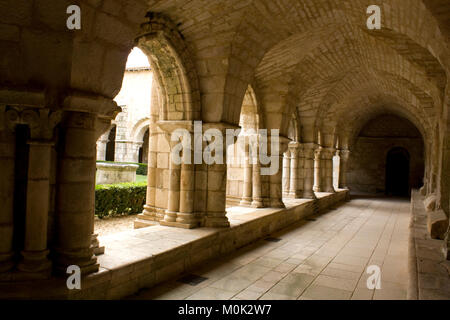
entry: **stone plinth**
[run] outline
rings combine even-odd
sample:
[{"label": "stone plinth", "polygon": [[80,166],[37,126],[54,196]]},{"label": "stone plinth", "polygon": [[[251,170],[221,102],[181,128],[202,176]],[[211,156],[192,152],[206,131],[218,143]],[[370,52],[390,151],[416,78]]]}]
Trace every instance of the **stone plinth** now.
[{"label": "stone plinth", "polygon": [[97,167],[96,180],[97,184],[111,184],[129,182],[136,182],[136,172],[139,166],[134,164],[129,164],[107,163],[97,163],[96,166]]}]

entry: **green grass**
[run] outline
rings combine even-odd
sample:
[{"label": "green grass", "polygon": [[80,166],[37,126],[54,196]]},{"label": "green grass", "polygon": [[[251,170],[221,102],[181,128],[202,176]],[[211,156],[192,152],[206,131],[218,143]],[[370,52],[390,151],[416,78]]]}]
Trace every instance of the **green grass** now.
[{"label": "green grass", "polygon": [[145,175],[136,175],[136,183],[148,182],[147,181],[147,176]]}]

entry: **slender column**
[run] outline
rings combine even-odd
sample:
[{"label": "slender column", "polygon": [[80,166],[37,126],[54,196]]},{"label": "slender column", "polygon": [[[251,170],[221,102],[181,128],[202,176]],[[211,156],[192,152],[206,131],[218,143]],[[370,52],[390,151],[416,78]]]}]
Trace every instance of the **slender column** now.
[{"label": "slender column", "polygon": [[289,191],[289,195],[294,198],[299,198],[300,194],[298,186],[298,178],[299,150],[299,144],[296,142],[289,144],[289,148],[291,156],[290,169],[290,178]]},{"label": "slender column", "polygon": [[264,207],[262,196],[262,192],[261,169],[259,156],[259,146],[257,143],[254,152],[257,154],[252,155],[254,158],[252,162],[252,197],[252,201],[251,206],[255,208],[260,208]]},{"label": "slender column", "polygon": [[23,258],[18,267],[19,270],[27,273],[31,273],[38,277],[47,277],[50,275],[51,263],[47,258],[49,251],[47,248],[47,227],[49,204],[49,185],[52,141],[29,140],[29,154],[28,175],[27,188],[26,211],[25,236],[24,248],[21,254]]},{"label": "slender column", "polygon": [[322,168],[322,157],[321,155],[322,151],[322,147],[320,147],[315,150],[314,155],[314,188],[313,188],[315,192],[322,192],[322,173],[323,175]]},{"label": "slender column", "polygon": [[148,157],[147,184],[146,203],[144,206],[143,215],[147,218],[151,220],[158,220],[156,213],[155,206],[156,194],[156,179],[157,157],[157,143],[158,139],[157,134],[155,131],[154,125],[152,122],[149,129],[149,140]]},{"label": "slender column", "polygon": [[56,237],[55,255],[56,271],[65,274],[67,266],[76,265],[80,267],[83,274],[94,272],[98,271],[98,265],[91,246],[94,217],[95,197],[96,147],[96,135],[95,126],[96,118],[94,114],[78,112],[67,112],[62,134],[57,187]]},{"label": "slender column", "polygon": [[[172,156],[170,154],[169,159],[169,168],[170,174],[169,180],[168,203],[167,209],[165,213],[164,220],[166,222],[175,222],[177,218],[177,213],[179,212],[180,204],[180,175],[181,165],[176,163],[172,160]],[[171,142],[171,152],[173,148],[179,142]]]},{"label": "slender column", "polygon": [[348,162],[350,151],[348,150],[340,150],[339,153],[340,158],[339,177],[339,188],[344,189],[348,189],[347,182],[347,170]]},{"label": "slender column", "polygon": [[324,192],[333,193],[335,192],[333,185],[333,156],[335,152],[335,148],[323,148],[322,151],[322,174],[323,176],[322,189]]},{"label": "slender column", "polygon": [[109,131],[108,131],[102,135],[97,141],[96,143],[97,145],[97,155],[96,160],[99,161],[104,161],[106,158],[106,149],[108,141]]},{"label": "slender column", "polygon": [[304,175],[303,194],[303,198],[312,199],[317,199],[313,190],[314,182],[314,175],[315,171],[314,164],[315,149],[317,148],[317,145],[313,143],[303,143],[304,166]]},{"label": "slender column", "polygon": [[[270,207],[277,208],[286,208],[282,200],[282,172],[283,158],[283,154],[286,150],[288,142],[288,139],[279,136],[279,155],[272,157],[272,161],[278,161],[278,168],[277,172],[269,176],[269,180],[270,186],[269,184],[270,200]],[[270,147],[272,144],[270,141]],[[272,149],[271,152],[272,155]]]},{"label": "slender column", "polygon": [[289,148],[283,155],[283,160],[282,179],[282,183],[283,195],[285,196],[289,196],[290,188],[290,177],[291,171],[290,167],[291,163],[291,156]]},{"label": "slender column", "polygon": [[[177,216],[176,222],[180,224],[180,226],[188,228],[193,228],[198,226],[199,222],[194,213],[195,174],[194,169],[194,164],[182,162],[181,166],[180,189],[180,203],[179,212]],[[192,159],[193,154],[192,149],[184,151],[190,153]]]},{"label": "slender column", "polygon": [[[15,151],[15,136],[12,131],[3,126],[4,124],[0,122],[0,168],[2,168],[0,171],[0,201],[2,208],[0,211],[0,272],[5,272],[11,270],[14,265],[13,258],[13,226],[14,208],[13,204],[14,184]],[[4,112],[1,108],[3,108],[0,106],[0,112]]]},{"label": "slender column", "polygon": [[251,163],[250,162],[249,145],[247,144],[245,145],[244,168],[244,187],[242,200],[240,201],[240,205],[243,206],[250,206],[252,202],[252,183],[253,167]]}]

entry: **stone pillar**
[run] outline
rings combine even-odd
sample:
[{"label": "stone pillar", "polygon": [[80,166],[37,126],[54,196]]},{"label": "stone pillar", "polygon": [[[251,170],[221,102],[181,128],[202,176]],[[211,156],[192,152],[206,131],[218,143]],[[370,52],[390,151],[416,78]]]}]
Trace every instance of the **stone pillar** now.
[{"label": "stone pillar", "polygon": [[[199,221],[194,211],[195,177],[195,170],[193,152],[193,121],[159,121],[158,126],[165,132],[170,143],[169,166],[170,175],[168,195],[168,204],[163,220],[160,220],[160,224],[168,226],[186,228],[193,228],[199,226]],[[181,140],[171,141],[172,133],[176,132],[182,132],[178,129],[185,130]],[[176,146],[181,144],[180,153],[171,155]],[[173,156],[181,156],[181,161],[177,161]],[[151,146],[150,149],[155,151],[156,146]],[[150,161],[156,161],[156,151],[155,154],[155,159]],[[155,201],[154,196],[150,195],[154,198],[150,200]]]},{"label": "stone pillar", "polygon": [[303,143],[304,169],[304,173],[303,194],[303,198],[310,199],[317,199],[313,190],[314,182],[314,176],[315,172],[314,163],[315,152],[317,145],[313,143]]},{"label": "stone pillar", "polygon": [[[226,191],[227,169],[226,158],[227,160],[226,152],[227,147],[224,139],[222,149],[216,147],[216,153],[222,154],[223,164],[215,163],[206,166],[207,174],[207,190],[206,194],[207,198],[206,203],[206,209],[204,223],[205,227],[229,227],[229,222],[226,216]],[[205,132],[209,129],[217,129],[222,133],[222,137],[226,137],[226,129],[232,129],[229,124],[219,123],[203,123],[203,128]]]},{"label": "stone pillar", "polygon": [[322,184],[322,189],[324,192],[333,193],[335,192],[333,185],[333,154],[334,156],[336,150],[333,148],[323,148],[322,151],[321,155],[322,161],[322,175],[323,179]]},{"label": "stone pillar", "polygon": [[191,135],[191,143],[190,148],[186,149],[183,151],[189,154],[190,161],[183,161],[181,165],[180,184],[180,201],[179,212],[176,221],[179,226],[186,228],[193,228],[198,226],[199,224],[198,218],[196,217],[194,207],[195,185],[195,167],[193,159],[193,140]]},{"label": "stone pillar", "polygon": [[[15,136],[12,130],[6,127],[6,124],[0,121],[0,181],[0,201],[2,208],[0,211],[0,272],[5,272],[11,270],[14,265],[13,258],[13,229],[14,205],[13,201],[14,189],[15,152]],[[0,106],[0,120],[1,120],[4,115],[4,107]]]},{"label": "stone pillar", "polygon": [[93,230],[95,201],[96,143],[96,133],[95,129],[96,115],[90,113],[76,112],[66,112],[65,120],[62,127],[61,144],[58,175],[57,192],[56,232],[55,255],[56,270],[65,275],[67,266],[76,265],[80,267],[83,274],[94,272],[98,271],[98,265],[91,246]]},{"label": "stone pillar", "polygon": [[157,147],[158,137],[156,132],[155,124],[151,122],[149,130],[149,138],[148,159],[147,182],[146,203],[142,214],[138,218],[143,220],[152,221],[157,221],[159,220],[157,216],[155,208],[156,190],[156,180],[157,158]]},{"label": "stone pillar", "polygon": [[340,150],[339,153],[340,158],[339,177],[339,188],[344,189],[348,189],[347,182],[347,168],[350,151],[348,150]]},{"label": "stone pillar", "polygon": [[[282,200],[282,172],[283,158],[283,154],[286,150],[288,143],[288,139],[283,137],[279,137],[279,155],[276,157],[272,157],[272,161],[278,161],[278,171],[274,174],[269,176],[269,185],[270,207],[275,208],[286,208]],[[270,148],[271,148],[271,139],[268,139]],[[271,152],[272,155],[272,149]]]},{"label": "stone pillar", "polygon": [[49,202],[49,195],[50,187],[49,182],[50,176],[51,150],[53,143],[45,140],[29,140],[29,157],[26,206],[25,235],[24,247],[21,254],[23,258],[18,266],[19,270],[35,277],[41,277],[46,278],[50,276],[51,268],[51,263],[47,257],[49,253],[47,246],[47,233]]},{"label": "stone pillar", "polygon": [[282,178],[282,186],[283,196],[287,197],[288,195],[289,197],[290,187],[290,177],[291,171],[290,167],[291,163],[291,156],[289,148],[283,155],[283,159]]},{"label": "stone pillar", "polygon": [[[180,177],[181,165],[174,162],[171,156],[169,156],[169,182],[168,199],[168,203],[164,218],[164,222],[170,222],[168,223],[176,222],[177,214],[179,212],[180,204]],[[170,143],[171,147],[171,151],[173,150],[174,146],[178,144],[178,142],[172,142]],[[169,138],[170,140],[170,133]]]},{"label": "stone pillar", "polygon": [[319,146],[315,151],[314,154],[314,185],[313,190],[316,192],[321,192],[323,191],[323,187],[322,182],[323,182],[322,175],[323,177],[322,160],[322,147]]},{"label": "stone pillar", "polygon": [[298,175],[299,171],[299,144],[298,142],[294,142],[289,144],[289,148],[291,157],[290,168],[290,177],[289,192],[289,196],[295,198],[300,198],[301,196],[301,191],[300,193],[298,182],[299,184],[299,179]]},{"label": "stone pillar", "polygon": [[249,145],[247,144],[245,145],[244,166],[244,178],[243,191],[243,195],[242,199],[240,203],[241,206],[250,206],[252,203],[252,184],[253,170],[253,166],[251,163],[250,158],[250,154]]},{"label": "stone pillar", "polygon": [[262,196],[262,187],[261,172],[261,168],[259,156],[259,146],[257,142],[254,152],[257,154],[253,155],[252,155],[254,159],[253,158],[252,165],[252,201],[251,206],[255,208],[260,208],[264,207]]}]

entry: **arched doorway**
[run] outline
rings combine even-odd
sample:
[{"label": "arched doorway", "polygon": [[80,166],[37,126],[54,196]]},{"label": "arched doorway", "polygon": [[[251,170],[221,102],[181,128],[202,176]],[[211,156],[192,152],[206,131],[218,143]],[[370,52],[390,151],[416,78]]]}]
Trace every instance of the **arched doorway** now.
[{"label": "arched doorway", "polygon": [[108,161],[114,161],[115,159],[115,150],[116,130],[116,126],[114,125],[112,129],[111,129],[108,137],[108,141],[106,147],[106,153],[105,160]]},{"label": "arched doorway", "polygon": [[409,196],[410,192],[410,156],[407,150],[403,148],[397,147],[390,150],[387,155],[386,162],[386,194],[394,196]]}]

